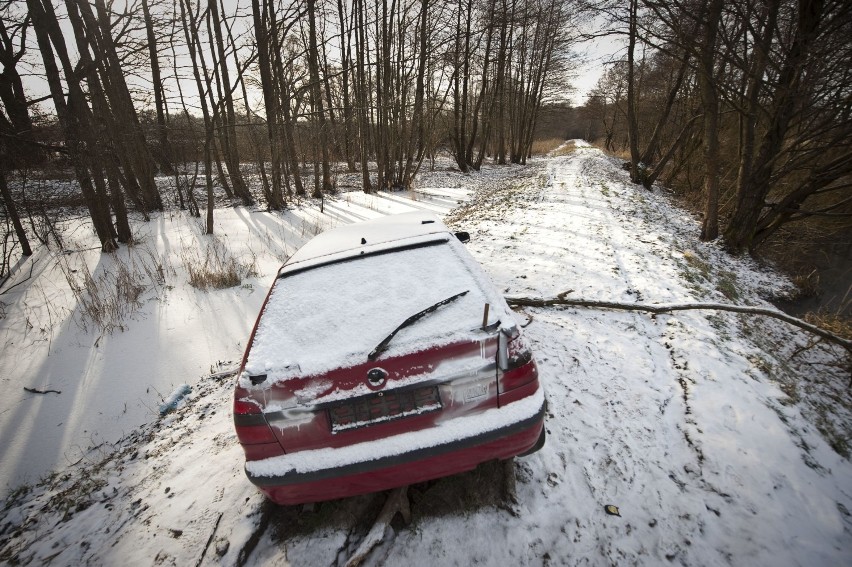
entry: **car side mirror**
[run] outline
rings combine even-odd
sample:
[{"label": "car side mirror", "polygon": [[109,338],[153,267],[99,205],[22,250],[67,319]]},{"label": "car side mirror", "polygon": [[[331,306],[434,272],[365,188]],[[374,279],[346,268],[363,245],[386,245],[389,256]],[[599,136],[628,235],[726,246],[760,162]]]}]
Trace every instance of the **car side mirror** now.
[{"label": "car side mirror", "polygon": [[455,236],[463,243],[466,243],[470,241],[470,236],[468,232],[464,231],[458,231],[460,232],[455,232]]}]

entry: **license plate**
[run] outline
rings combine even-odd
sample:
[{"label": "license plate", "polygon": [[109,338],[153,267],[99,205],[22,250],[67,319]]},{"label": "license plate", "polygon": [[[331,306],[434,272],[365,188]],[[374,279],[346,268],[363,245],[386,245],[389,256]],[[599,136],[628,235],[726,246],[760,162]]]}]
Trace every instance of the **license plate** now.
[{"label": "license plate", "polygon": [[337,432],[376,424],[439,410],[442,406],[437,386],[430,386],[408,390],[380,392],[357,400],[342,403],[329,408],[329,415],[332,431]]},{"label": "license plate", "polygon": [[488,383],[481,383],[468,388],[464,392],[464,398],[465,402],[487,395]]}]

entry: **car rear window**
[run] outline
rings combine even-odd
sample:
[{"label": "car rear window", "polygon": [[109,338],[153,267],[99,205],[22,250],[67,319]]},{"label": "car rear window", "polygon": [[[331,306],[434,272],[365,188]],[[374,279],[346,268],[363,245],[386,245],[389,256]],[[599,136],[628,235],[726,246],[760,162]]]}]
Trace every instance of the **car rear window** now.
[{"label": "car rear window", "polygon": [[[259,323],[245,369],[252,374],[268,374],[270,383],[295,376],[309,376],[366,362],[368,354],[390,333],[410,316],[444,299],[467,290],[467,294],[429,314],[397,334],[381,358],[409,353],[428,347],[481,336],[477,329],[482,323],[483,303],[490,302],[482,276],[472,259],[465,262],[460,255],[467,252],[456,249],[449,243],[434,245],[364,257],[317,267],[280,278],[276,282]],[[497,321],[494,313],[489,322]]]}]

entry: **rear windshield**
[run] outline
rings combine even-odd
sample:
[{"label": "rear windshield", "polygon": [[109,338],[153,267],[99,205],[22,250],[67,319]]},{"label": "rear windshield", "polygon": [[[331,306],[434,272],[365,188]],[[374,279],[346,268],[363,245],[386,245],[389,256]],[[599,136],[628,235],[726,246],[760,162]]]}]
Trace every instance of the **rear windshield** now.
[{"label": "rear windshield", "polygon": [[[275,284],[257,329],[245,369],[252,374],[268,374],[271,382],[295,376],[309,376],[366,362],[368,354],[390,333],[410,316],[456,294],[467,291],[466,295],[437,309],[399,332],[379,359],[413,352],[431,346],[481,336],[477,329],[482,323],[483,306],[488,300],[481,272],[472,260],[464,261],[460,255],[467,253],[446,243],[365,257],[318,267],[280,278]],[[493,314],[489,323],[497,320]]]}]

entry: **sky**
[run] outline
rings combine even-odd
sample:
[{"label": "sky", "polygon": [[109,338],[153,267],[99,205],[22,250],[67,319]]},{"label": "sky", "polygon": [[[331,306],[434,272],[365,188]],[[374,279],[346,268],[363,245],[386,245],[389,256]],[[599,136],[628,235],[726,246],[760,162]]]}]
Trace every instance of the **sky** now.
[{"label": "sky", "polygon": [[[574,49],[579,65],[571,81],[572,91],[569,98],[573,106],[581,106],[585,101],[588,94],[604,71],[607,63],[615,57],[620,47],[620,42],[615,38],[608,36],[578,43]],[[46,81],[40,73],[40,59],[36,49],[31,49],[27,58],[38,65],[27,71],[24,78],[27,94],[31,100],[49,95],[49,89]],[[129,74],[128,78],[129,86],[142,96],[150,90],[147,78]],[[170,91],[169,98],[176,100],[177,94],[170,63],[166,62],[162,71]],[[180,82],[188,99],[197,98],[192,95],[195,91],[195,85],[188,71],[184,71],[188,76]],[[247,5],[246,0],[225,0],[226,9],[235,10],[239,9],[244,10]],[[261,97],[258,93],[252,94],[251,88],[249,92],[253,107],[260,103]],[[68,38],[72,37],[72,32],[67,21],[63,20],[61,24]],[[40,104],[46,112],[53,113],[52,102],[46,101]],[[170,54],[170,47],[162,43],[161,48],[166,56]],[[66,40],[67,46],[73,54],[75,48],[71,40]],[[171,113],[179,110],[173,101]],[[146,104],[153,105],[153,94],[149,94],[150,101]],[[182,34],[178,29],[179,41],[182,41]],[[34,44],[34,36],[30,35],[30,41]],[[200,113],[201,109],[189,109]]]},{"label": "sky", "polygon": [[581,55],[582,62],[577,69],[576,75],[572,82],[575,91],[571,99],[574,106],[582,106],[586,101],[589,93],[606,70],[608,64],[619,57],[620,51],[623,47],[621,38],[613,36],[608,36],[581,42],[576,49]]}]

